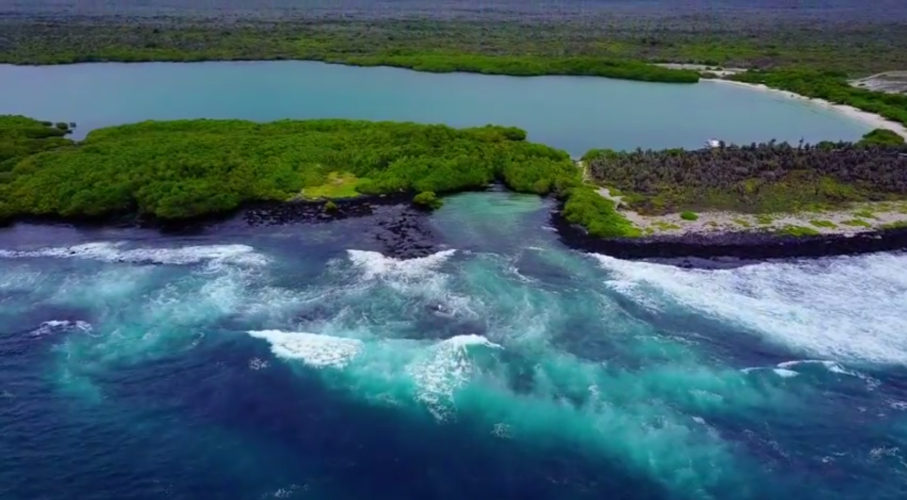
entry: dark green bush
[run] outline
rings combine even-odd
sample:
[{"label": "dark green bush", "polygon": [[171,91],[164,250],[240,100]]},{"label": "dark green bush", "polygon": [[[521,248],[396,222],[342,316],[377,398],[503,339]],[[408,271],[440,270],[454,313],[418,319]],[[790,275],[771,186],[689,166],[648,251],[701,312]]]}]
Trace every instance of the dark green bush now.
[{"label": "dark green bush", "polygon": [[568,222],[580,225],[586,228],[590,235],[598,237],[636,237],[640,235],[640,231],[616,211],[613,202],[602,197],[594,190],[588,187],[578,187],[571,190],[564,205],[563,215]]},{"label": "dark green bush", "polygon": [[[357,191],[364,193],[425,192],[441,193],[483,188],[498,179],[517,191],[541,194],[562,193],[579,182],[579,173],[565,152],[524,141],[525,133],[519,129],[490,126],[460,130],[438,125],[336,120],[284,121],[262,124],[237,120],[186,120],[167,122],[147,122],[92,131],[83,143],[26,157],[21,156],[43,148],[21,146],[20,142],[5,140],[0,147],[0,158],[9,159],[7,181],[0,185],[0,217],[23,215],[94,216],[135,212],[173,220],[232,210],[245,201],[292,199],[305,187],[322,186],[340,173],[358,177]],[[72,144],[58,137],[64,132],[25,119],[6,117],[0,124],[16,120],[25,132],[16,137],[45,134],[58,138],[54,145]]]},{"label": "dark green bush", "polygon": [[894,131],[883,129],[876,129],[864,135],[858,144],[870,146],[874,145],[879,146],[897,146],[905,144],[905,139]]},{"label": "dark green bush", "polygon": [[441,207],[443,203],[436,195],[433,191],[425,191],[416,195],[413,199],[413,203],[418,206],[427,209],[436,209]]}]

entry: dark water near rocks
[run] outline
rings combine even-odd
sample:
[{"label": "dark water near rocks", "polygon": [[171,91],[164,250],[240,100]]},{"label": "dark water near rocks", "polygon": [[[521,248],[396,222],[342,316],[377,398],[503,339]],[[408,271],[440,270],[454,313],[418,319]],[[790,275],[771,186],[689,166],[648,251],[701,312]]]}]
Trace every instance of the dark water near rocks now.
[{"label": "dark water near rocks", "polygon": [[898,253],[769,263],[724,270],[692,270],[581,253],[565,248],[549,228],[548,208],[540,198],[502,193],[456,195],[432,216],[410,216],[408,233],[432,240],[421,258],[397,259],[387,256],[395,242],[379,222],[399,219],[398,207],[381,207],[375,216],[318,224],[247,225],[240,217],[193,233],[165,235],[138,229],[89,229],[20,225],[0,231],[0,498],[771,498],[904,498],[907,443],[907,257]]}]

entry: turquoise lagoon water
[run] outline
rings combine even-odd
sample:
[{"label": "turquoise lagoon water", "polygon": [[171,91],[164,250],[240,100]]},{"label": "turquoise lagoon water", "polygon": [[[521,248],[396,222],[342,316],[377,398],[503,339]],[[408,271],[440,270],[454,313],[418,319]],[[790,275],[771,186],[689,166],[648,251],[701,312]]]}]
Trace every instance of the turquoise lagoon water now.
[{"label": "turquoise lagoon water", "polygon": [[[176,234],[133,228],[97,228],[23,224],[0,229],[0,499],[392,498],[635,499],[772,498],[905,498],[907,486],[907,259],[903,253],[767,262],[727,269],[684,269],[659,263],[626,261],[567,249],[550,227],[550,200],[491,191],[450,197],[439,212],[413,217],[435,247],[420,259],[393,258],[380,221],[399,220],[400,207],[381,207],[374,216],[318,224],[250,225],[241,217]],[[710,84],[670,86],[580,78],[519,79],[465,75],[425,75],[390,69],[357,69],[306,63],[71,65],[45,68],[1,68],[0,111],[79,122],[79,130],[142,119],[200,116],[254,118],[334,116],[442,121],[457,125],[500,122],[527,127],[534,138],[578,153],[589,147],[697,145],[708,135],[738,140],[855,138],[863,128],[826,110],[741,89]]]},{"label": "turquoise lagoon water", "polygon": [[518,126],[528,131],[530,139],[564,149],[577,157],[594,147],[618,149],[682,147],[700,147],[711,138],[743,143],[773,140],[786,141],[856,140],[870,128],[830,109],[806,101],[710,81],[691,85],[634,82],[590,77],[516,77],[467,74],[433,74],[386,67],[360,68],[314,62],[280,61],[276,62],[243,62],[96,64],[26,67],[0,65],[0,113],[23,114],[43,119],[78,123],[77,138],[98,127],[155,119],[200,118],[240,118],[264,121],[286,118],[347,118],[445,123],[457,127],[491,123]]}]

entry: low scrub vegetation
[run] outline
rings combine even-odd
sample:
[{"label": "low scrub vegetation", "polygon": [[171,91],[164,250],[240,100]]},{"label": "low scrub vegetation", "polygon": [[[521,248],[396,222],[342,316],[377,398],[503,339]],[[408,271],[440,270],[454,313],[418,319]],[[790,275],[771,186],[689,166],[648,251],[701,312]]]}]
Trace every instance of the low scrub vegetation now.
[{"label": "low scrub vegetation", "polygon": [[[165,219],[178,219],[228,211],[247,201],[292,199],[301,193],[317,198],[348,197],[354,189],[360,193],[430,192],[443,193],[484,187],[497,179],[516,191],[546,195],[553,192],[564,195],[579,182],[579,173],[565,152],[524,141],[525,133],[518,129],[491,126],[459,130],[444,126],[335,120],[285,121],[262,124],[236,120],[189,120],[168,122],[150,122],[95,130],[81,143],[19,158],[13,156],[43,149],[30,143],[7,156],[3,173],[0,189],[0,218],[28,215],[91,217],[133,212]],[[48,134],[54,129],[15,119],[22,123],[13,137],[28,137],[33,129]],[[6,139],[14,145],[24,142]],[[59,140],[51,145],[64,146]]]},{"label": "low scrub vegetation", "polygon": [[585,227],[591,236],[602,237],[636,237],[641,235],[640,230],[633,225],[616,211],[613,202],[604,198],[591,188],[585,187],[576,187],[572,192],[565,204],[563,214],[567,221]]},{"label": "low scrub vegetation", "polygon": [[72,142],[64,138],[69,129],[68,125],[64,128],[60,128],[49,122],[42,122],[21,116],[8,116],[0,116],[0,173],[7,171],[20,159],[29,155],[42,151],[52,149],[71,144]]},{"label": "low scrub vegetation", "polygon": [[824,143],[818,146],[768,143],[689,151],[677,150],[618,152],[603,150],[592,151],[585,156],[588,173],[599,184],[618,187],[624,195],[624,200],[641,213],[658,214],[708,209],[718,209],[757,213],[787,212],[839,206],[856,201],[879,201],[903,198],[907,193],[907,148],[900,146],[859,145],[848,143]]}]

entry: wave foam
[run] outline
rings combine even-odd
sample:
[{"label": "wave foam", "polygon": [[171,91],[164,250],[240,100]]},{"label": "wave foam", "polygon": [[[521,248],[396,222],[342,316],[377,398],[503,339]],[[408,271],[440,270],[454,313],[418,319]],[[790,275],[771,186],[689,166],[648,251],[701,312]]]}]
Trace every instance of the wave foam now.
[{"label": "wave foam", "polygon": [[456,249],[448,249],[424,257],[409,259],[399,259],[385,256],[379,252],[356,250],[347,250],[350,261],[363,269],[365,280],[390,275],[417,278],[440,266],[456,253]]},{"label": "wave foam", "polygon": [[430,355],[409,365],[406,370],[417,384],[417,397],[437,419],[442,420],[452,411],[455,391],[470,381],[477,369],[470,355],[470,348],[475,347],[502,349],[500,345],[492,342],[483,336],[471,334],[455,336],[433,345]]},{"label": "wave foam", "polygon": [[670,304],[680,305],[757,332],[775,342],[796,350],[825,358],[892,364],[907,364],[907,332],[903,327],[907,320],[907,256],[883,253],[870,255],[785,263],[768,263],[721,270],[685,269],[668,265],[621,260],[601,255],[593,255],[611,275],[607,282],[610,288],[646,306],[653,303],[659,310]]},{"label": "wave foam", "polygon": [[359,354],[363,346],[361,341],[354,339],[299,332],[287,332],[279,330],[248,331],[252,337],[263,339],[270,343],[272,352],[277,356],[287,359],[298,359],[310,366],[317,368],[329,367],[336,368],[343,368],[354,358]]},{"label": "wave foam", "polygon": [[42,336],[61,331],[76,329],[82,332],[88,333],[92,331],[92,325],[87,322],[79,320],[52,320],[41,323],[39,327],[28,333],[32,336]]},{"label": "wave foam", "polygon": [[255,252],[251,246],[239,244],[190,246],[171,248],[124,248],[124,242],[96,242],[64,247],[48,247],[35,250],[0,250],[0,258],[73,258],[109,262],[144,263],[179,265],[195,264],[205,262],[250,265],[260,265],[266,262],[263,256]]}]

